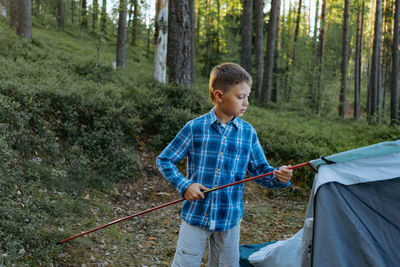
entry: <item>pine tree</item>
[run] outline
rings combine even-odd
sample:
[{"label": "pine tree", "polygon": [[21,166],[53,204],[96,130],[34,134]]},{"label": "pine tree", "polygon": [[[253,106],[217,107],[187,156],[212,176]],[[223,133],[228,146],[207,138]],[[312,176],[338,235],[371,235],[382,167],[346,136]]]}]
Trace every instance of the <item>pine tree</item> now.
[{"label": "pine tree", "polygon": [[347,79],[348,59],[349,33],[349,6],[350,4],[349,0],[345,0],[344,18],[343,23],[343,34],[342,53],[341,76],[341,82],[340,99],[339,116],[344,119],[345,118],[346,110],[346,87]]},{"label": "pine tree", "polygon": [[242,46],[241,55],[241,61],[240,61],[243,68],[250,74],[251,74],[252,64],[251,55],[252,43],[251,45],[252,37],[252,14],[253,0],[243,0],[243,4],[242,25],[242,31],[241,48]]},{"label": "pine tree", "polygon": [[191,0],[170,0],[168,10],[168,45],[167,59],[169,83],[173,85],[183,85],[191,87],[194,82],[194,24],[194,2]]},{"label": "pine tree", "polygon": [[20,36],[25,37],[30,43],[32,40],[32,28],[31,7],[31,0],[18,0],[18,19],[17,32]]},{"label": "pine tree", "polygon": [[127,7],[127,0],[120,0],[119,13],[118,27],[117,42],[117,48],[116,59],[117,67],[125,69],[126,65],[126,41],[127,29],[126,25]]},{"label": "pine tree", "polygon": [[399,67],[398,69],[399,63],[399,36],[400,30],[399,32],[400,12],[400,0],[395,0],[395,9],[394,20],[393,35],[392,58],[392,77],[391,100],[391,108],[390,117],[392,125],[399,125],[399,112],[400,108],[399,103],[399,86],[398,75]]},{"label": "pine tree", "polygon": [[166,65],[168,33],[168,0],[157,0],[156,7],[156,18],[155,22],[156,26],[156,45],[154,59],[154,65],[153,78],[159,82],[164,83],[166,82]]}]

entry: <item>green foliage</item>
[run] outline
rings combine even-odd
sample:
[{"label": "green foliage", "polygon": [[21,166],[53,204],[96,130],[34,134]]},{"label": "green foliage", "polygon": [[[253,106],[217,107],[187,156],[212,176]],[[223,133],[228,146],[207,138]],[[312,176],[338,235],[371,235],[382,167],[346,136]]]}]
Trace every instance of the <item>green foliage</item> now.
[{"label": "green foliage", "polygon": [[[54,245],[56,241],[76,233],[81,227],[90,228],[98,224],[102,214],[113,214],[107,202],[115,183],[127,179],[134,180],[138,170],[138,158],[137,151],[146,148],[158,152],[170,142],[187,121],[209,111],[212,106],[207,96],[207,80],[200,77],[194,89],[178,88],[153,82],[150,76],[153,62],[146,57],[146,51],[141,47],[127,50],[127,71],[112,70],[111,62],[115,60],[114,40],[109,35],[101,44],[101,52],[97,54],[98,36],[84,31],[81,36],[78,27],[72,26],[60,33],[48,26],[55,16],[46,13],[41,16],[43,22],[36,18],[32,45],[18,37],[8,26],[6,21],[0,19],[0,129],[0,197],[0,265],[46,265],[57,264],[65,250]],[[300,49],[311,42],[308,37],[300,36],[298,43],[297,63],[292,68],[289,77],[289,85],[293,87],[291,103],[285,104],[289,111],[251,106],[244,118],[255,126],[261,143],[272,165],[301,163],[315,158],[382,141],[400,139],[399,131],[395,128],[367,126],[364,122],[343,121],[313,117],[304,107],[307,103],[305,91],[312,73],[309,66],[313,64],[312,53]],[[213,46],[214,59],[238,61],[240,17],[236,11],[224,14],[218,29],[216,19],[212,19],[211,33],[221,32],[220,52]],[[339,86],[334,78],[337,62],[329,59],[327,54],[326,93],[325,115],[335,110],[337,95],[334,91]],[[311,172],[299,169],[294,182],[303,185],[310,185],[312,181]],[[241,1],[225,2],[230,9],[235,10]],[[87,244],[82,240],[70,246],[74,249],[80,248]],[[207,51],[203,45],[199,56],[204,58]],[[336,53],[337,46],[331,46],[330,54]],[[100,213],[94,214],[92,208],[101,209]],[[45,9],[50,9],[51,3],[46,1]],[[199,34],[204,38],[205,26]],[[216,16],[214,8],[209,14]],[[220,29],[229,27],[227,32]],[[89,194],[95,201],[87,198]],[[198,66],[197,73],[202,72]],[[282,36],[288,40],[290,36]]]},{"label": "green foliage", "polygon": [[0,254],[5,255],[0,262],[5,265],[47,265],[58,261],[61,254],[66,253],[54,243],[73,234],[59,229],[80,229],[77,224],[93,227],[96,220],[94,216],[88,216],[87,209],[100,203],[91,203],[84,199],[85,194],[100,194],[113,188],[115,183],[124,179],[135,179],[138,169],[137,149],[143,149],[148,144],[152,149],[161,150],[189,120],[209,110],[211,106],[202,93],[184,88],[174,88],[152,82],[149,76],[151,65],[140,50],[128,51],[129,60],[126,72],[112,69],[108,63],[114,60],[114,48],[104,41],[99,65],[96,61],[96,40],[88,35],[81,39],[70,37],[71,33],[58,33],[45,29],[34,29],[34,43],[30,44],[16,36],[6,23],[0,22],[0,63],[4,71],[0,71],[0,151],[2,155],[0,162],[0,194],[2,198],[0,206]]},{"label": "green foliage", "polygon": [[[396,140],[400,139],[400,131],[395,128],[384,126],[377,128],[358,121],[320,118],[309,114],[276,110],[266,110],[262,108],[251,106],[248,110],[244,118],[254,125],[258,133],[259,139],[268,159],[270,160],[273,166],[292,164],[299,164],[317,158],[380,142]],[[308,187],[312,185],[313,175],[310,170],[303,169],[295,171],[298,173],[295,182]]]},{"label": "green foliage", "polygon": [[155,83],[151,83],[148,87],[154,89],[135,97],[137,98],[136,107],[143,122],[143,128],[146,135],[150,135],[149,145],[152,149],[159,150],[163,149],[175,136],[184,125],[190,120],[209,111],[212,106],[203,93],[185,88],[168,86]]}]

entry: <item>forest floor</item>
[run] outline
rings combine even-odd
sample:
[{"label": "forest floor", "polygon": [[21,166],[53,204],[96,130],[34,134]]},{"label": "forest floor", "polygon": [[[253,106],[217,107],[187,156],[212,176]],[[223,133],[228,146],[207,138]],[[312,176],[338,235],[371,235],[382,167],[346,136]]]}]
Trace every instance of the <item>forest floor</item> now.
[{"label": "forest floor", "polygon": [[[170,266],[175,250],[181,220],[180,211],[182,203],[174,205],[131,219],[79,238],[85,249],[76,251],[76,247],[72,244],[75,240],[65,244],[63,252],[59,256],[60,260],[54,265],[59,266],[141,266]],[[256,244],[285,239],[290,237],[303,227],[308,198],[305,193],[293,186],[289,189],[279,190],[266,190],[254,182],[246,183],[245,196],[245,214],[241,224],[241,239],[240,244]],[[155,165],[155,153],[141,151],[141,177],[133,182],[127,181],[120,183],[113,189],[112,198],[108,202],[112,208],[113,213],[98,220],[98,227],[109,222],[180,198],[179,194],[174,189],[159,173]],[[78,228],[82,226],[77,225],[76,232],[90,230]],[[206,261],[207,251],[203,257],[204,267]],[[91,209],[92,213],[101,213],[97,210]]]}]

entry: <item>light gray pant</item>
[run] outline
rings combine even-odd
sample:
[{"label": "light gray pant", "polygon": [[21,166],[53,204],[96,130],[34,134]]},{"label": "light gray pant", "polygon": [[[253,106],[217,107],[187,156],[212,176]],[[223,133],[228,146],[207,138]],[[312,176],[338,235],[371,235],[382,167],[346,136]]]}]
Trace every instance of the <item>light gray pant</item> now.
[{"label": "light gray pant", "polygon": [[173,262],[171,266],[174,267],[198,267],[202,264],[202,259],[205,249],[207,240],[209,237],[209,256],[208,267],[239,267],[239,250],[240,228],[240,223],[231,229],[224,232],[209,232],[203,229],[191,225],[184,221],[183,220],[180,228],[178,242]]}]

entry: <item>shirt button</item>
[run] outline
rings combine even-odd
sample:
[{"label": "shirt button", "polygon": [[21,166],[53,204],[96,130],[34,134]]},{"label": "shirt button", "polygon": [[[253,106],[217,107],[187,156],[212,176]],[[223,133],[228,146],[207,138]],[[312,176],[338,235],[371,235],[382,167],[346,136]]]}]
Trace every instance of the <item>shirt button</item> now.
[{"label": "shirt button", "polygon": [[215,171],[219,172],[221,170],[219,168]]},{"label": "shirt button", "polygon": [[223,139],[226,139],[226,136],[223,136]]},{"label": "shirt button", "polygon": [[208,217],[210,215],[206,214],[205,213],[205,217]]},{"label": "shirt button", "polygon": [[221,150],[220,155],[223,155],[223,152]]},{"label": "shirt button", "polygon": [[214,187],[217,187],[219,185],[215,184]]}]

